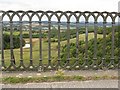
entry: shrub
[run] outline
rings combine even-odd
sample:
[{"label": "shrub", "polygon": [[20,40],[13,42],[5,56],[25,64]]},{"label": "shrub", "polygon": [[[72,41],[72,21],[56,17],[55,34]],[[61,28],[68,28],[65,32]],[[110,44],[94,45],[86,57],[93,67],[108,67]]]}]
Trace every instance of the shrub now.
[{"label": "shrub", "polygon": [[[110,32],[107,37],[106,36],[106,46],[107,47],[103,48],[104,41],[105,39],[101,38],[98,38],[97,41],[97,54],[96,52],[98,60],[101,60],[103,56],[104,52],[103,54],[103,50],[105,50],[105,53],[106,63],[109,63],[110,61],[111,54],[112,42],[112,37]],[[94,53],[94,38],[88,41],[88,54],[89,64],[91,64],[92,59],[93,61]],[[84,60],[85,52],[85,42],[83,41],[79,41],[79,52],[78,54],[80,55],[78,55],[80,59],[80,63],[83,63],[82,59],[83,60]],[[116,58],[118,55],[118,47],[117,40],[118,42],[117,38],[118,40],[117,36],[118,38],[118,33],[116,32],[114,36],[115,36],[114,52],[115,62],[118,63],[118,62]],[[67,45],[65,45],[62,47],[61,54],[61,60],[65,63],[66,61],[68,52],[67,51]],[[75,43],[71,43],[70,46],[70,53],[69,51],[70,55],[70,58],[76,58],[76,53],[77,55],[76,50],[76,45]]]},{"label": "shrub", "polygon": [[[5,34],[4,33],[3,38],[4,49],[10,49],[10,35],[9,34]],[[12,48],[20,48],[20,39],[18,35],[13,35],[13,45],[14,47]],[[22,46],[26,45],[25,44],[25,40],[23,38],[22,43],[23,45]]]}]

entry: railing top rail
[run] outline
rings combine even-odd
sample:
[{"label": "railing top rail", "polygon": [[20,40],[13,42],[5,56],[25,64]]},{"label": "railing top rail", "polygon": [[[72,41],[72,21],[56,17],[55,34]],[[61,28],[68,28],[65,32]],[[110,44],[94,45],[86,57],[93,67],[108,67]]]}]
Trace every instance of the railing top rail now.
[{"label": "railing top rail", "polygon": [[[77,23],[78,22],[79,22],[80,17],[83,16],[85,18],[85,22],[88,22],[90,16],[93,16],[94,20],[94,22],[97,22],[98,17],[100,16],[102,17],[104,22],[106,22],[107,18],[110,17],[113,23],[114,21],[115,23],[115,20],[118,15],[119,18],[120,14],[119,12],[109,12],[105,11],[101,12],[97,11],[90,12],[92,11],[83,11],[85,12],[77,11],[40,11],[42,10],[34,11],[30,10],[26,11],[21,10],[15,11],[12,10],[4,11],[1,10],[0,13],[2,13],[2,20],[6,14],[8,16],[10,21],[12,21],[14,16],[17,15],[19,17],[19,21],[23,21],[22,20],[25,15],[27,15],[29,19],[29,21],[32,21],[33,16],[35,16],[35,14],[38,18],[40,22],[42,18],[44,15],[48,18],[48,21],[51,21],[51,18],[55,15],[57,18],[58,22],[60,22],[62,16],[65,16],[67,20],[67,22],[70,22],[70,19],[73,15],[75,18]],[[20,14],[21,12],[21,16]]]}]

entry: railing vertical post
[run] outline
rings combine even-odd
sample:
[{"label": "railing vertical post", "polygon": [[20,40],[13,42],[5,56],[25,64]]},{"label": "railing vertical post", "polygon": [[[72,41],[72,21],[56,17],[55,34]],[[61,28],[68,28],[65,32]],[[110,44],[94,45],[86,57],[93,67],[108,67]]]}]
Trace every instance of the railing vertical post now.
[{"label": "railing vertical post", "polygon": [[79,20],[77,20],[76,23],[76,60],[73,66],[74,68],[78,69],[80,65],[79,64]]},{"label": "railing vertical post", "polygon": [[94,55],[93,59],[94,61],[93,68],[98,68],[97,65],[98,64],[97,61],[97,22],[95,20],[94,25]]},{"label": "railing vertical post", "polygon": [[3,25],[2,16],[0,16],[0,55],[1,53],[0,57],[2,68],[3,70],[5,68],[4,61],[4,50],[3,37]]},{"label": "railing vertical post", "polygon": [[42,28],[41,24],[41,20],[39,23],[39,57],[40,55],[39,59],[40,57],[39,61],[40,59],[39,65],[42,66],[42,31],[40,30],[42,30],[41,26]]},{"label": "railing vertical post", "polygon": [[11,58],[11,63],[13,64],[14,63],[15,64],[14,52],[13,49],[14,49],[13,42],[13,21],[10,21],[10,46]]},{"label": "railing vertical post", "polygon": [[106,57],[105,59],[106,51],[106,22],[104,20],[103,25],[103,53],[102,62],[102,66],[105,67],[106,65]]},{"label": "railing vertical post", "polygon": [[[3,45],[2,38],[3,40],[2,35],[3,37],[2,28],[2,16],[0,16],[0,68],[1,66],[0,71],[0,75],[2,78],[2,71],[4,68],[3,67],[3,63],[2,65],[3,61],[3,57],[2,56],[3,52],[2,48],[3,50]],[[0,83],[2,83],[2,79],[1,78]],[[0,85],[1,90],[2,88],[2,86]],[[1,10],[0,12],[1,14]]]},{"label": "railing vertical post", "polygon": [[88,22],[86,20],[85,25],[85,68],[88,68]]},{"label": "railing vertical post", "polygon": [[20,18],[19,24],[20,36],[20,63],[18,67],[17,68],[21,70],[25,70],[26,67],[25,66],[23,60],[23,40],[22,31],[23,33],[22,28],[23,30],[22,25],[23,25],[22,18]]},{"label": "railing vertical post", "polygon": [[58,21],[58,66],[60,66],[60,21]]},{"label": "railing vertical post", "polygon": [[76,58],[77,62],[79,59],[78,55],[79,53],[79,22],[76,22]]},{"label": "railing vertical post", "polygon": [[[0,42],[1,40],[0,45],[0,53],[1,55],[2,47],[3,47],[2,44],[2,35],[3,37],[2,26],[3,22],[2,21],[2,16],[0,16]],[[0,59],[1,59],[1,58],[0,57]]]},{"label": "railing vertical post", "polygon": [[70,60],[70,23],[71,22],[67,21],[67,64],[66,62],[67,67],[65,68],[69,68]]},{"label": "railing vertical post", "polygon": [[114,44],[115,38],[114,40],[115,30],[115,22],[112,22],[112,38],[111,51],[111,60],[110,64],[111,64],[110,68],[114,68],[114,59],[115,61],[114,56]]},{"label": "railing vertical post", "polygon": [[48,68],[51,69],[51,20],[49,20],[48,23]]},{"label": "railing vertical post", "polygon": [[22,29],[22,21],[19,22],[20,26],[20,61],[23,65],[23,42]]},{"label": "railing vertical post", "polygon": [[29,33],[30,45],[30,69],[33,68],[33,60],[32,47],[32,21],[30,19],[29,24]]}]

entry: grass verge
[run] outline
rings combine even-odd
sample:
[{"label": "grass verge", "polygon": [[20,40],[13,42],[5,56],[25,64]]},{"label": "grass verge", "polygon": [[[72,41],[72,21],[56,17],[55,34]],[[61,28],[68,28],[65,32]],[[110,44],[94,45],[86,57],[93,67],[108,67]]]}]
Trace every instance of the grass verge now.
[{"label": "grass verge", "polygon": [[94,80],[105,80],[114,79],[118,79],[118,77],[116,76],[91,76],[87,77],[81,76],[50,76],[48,77],[6,77],[2,78],[2,83],[7,84],[12,84],[23,83],[21,84],[30,83],[34,83],[49,82],[53,82],[68,81],[79,81]]}]

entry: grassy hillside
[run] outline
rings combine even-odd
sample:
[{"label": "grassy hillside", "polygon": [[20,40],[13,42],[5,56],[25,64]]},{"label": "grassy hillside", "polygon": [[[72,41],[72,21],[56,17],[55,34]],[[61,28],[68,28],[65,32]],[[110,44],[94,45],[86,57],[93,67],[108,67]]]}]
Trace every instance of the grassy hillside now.
[{"label": "grassy hillside", "polygon": [[[99,37],[97,40],[97,52],[95,52],[97,56],[97,63],[100,64],[102,60],[102,57],[106,58],[105,59],[106,64],[109,64],[111,60],[112,56],[111,57],[112,53],[111,54],[112,50],[112,45],[113,47],[112,42],[112,34],[110,34],[112,33],[108,34],[106,38],[106,43],[105,43],[106,45],[104,49],[103,45],[104,46],[105,39],[100,36]],[[88,52],[87,57],[88,55],[88,60],[89,64],[92,64],[94,60],[93,61],[94,55],[94,46],[95,48],[94,40],[92,37],[88,42]],[[79,57],[79,63],[83,64],[85,60],[85,58],[84,58],[86,53],[85,52],[85,42],[83,41],[79,41],[79,53],[78,51]],[[76,59],[76,45],[74,42],[70,44],[70,61],[72,65],[75,61]],[[114,57],[115,59],[115,63],[118,64],[118,58],[117,60],[118,56],[118,41],[117,43],[118,39],[118,32],[116,32],[114,36],[115,36],[114,51],[113,49],[114,55],[113,59]],[[67,56],[68,54],[67,49],[67,45],[64,45],[62,49],[62,55],[61,53],[62,62],[66,63]]]},{"label": "grassy hillside", "polygon": [[[52,64],[56,64],[58,59],[58,41],[57,43],[58,36],[58,32],[55,28],[55,30],[51,30],[51,58]],[[33,38],[32,39],[32,45],[33,63],[34,65],[38,65],[39,63],[39,57],[40,59],[39,50],[39,31],[32,31]],[[103,41],[104,43],[103,34],[103,29],[102,27],[98,27],[97,42],[97,49],[98,49],[96,53],[97,55],[97,62],[100,63],[101,63],[101,58],[102,58],[104,54]],[[60,46],[61,55],[61,59],[62,63],[66,63],[68,51],[67,53],[67,30],[63,30],[65,31],[60,32],[60,42],[61,48]],[[83,28],[79,30],[79,62],[80,64],[84,63],[85,49],[85,28],[81,27]],[[94,30],[93,27],[90,27],[88,33],[88,59],[90,64],[92,63],[94,55],[94,32],[93,34]],[[72,30],[71,28],[70,33],[70,63],[73,64],[76,60],[76,30]],[[43,64],[47,64],[48,62],[48,31],[43,31],[42,34],[42,54]],[[111,52],[111,46],[112,48],[111,41],[112,43],[111,34],[111,27],[108,27],[106,30],[106,45],[105,52],[106,50],[105,56],[107,64],[108,63],[110,62]],[[23,51],[23,59],[26,66],[28,66],[30,58],[30,48],[24,48]],[[16,65],[19,65],[20,61],[20,48],[16,48],[18,49],[14,49],[14,55],[16,63]],[[4,49],[5,64],[8,66],[10,63],[10,51],[11,50],[7,49],[5,51]],[[118,33],[116,33],[115,36],[115,45],[114,49],[115,58],[115,62],[118,63],[117,59],[116,59],[118,55],[118,48],[117,39]],[[27,31],[23,31],[23,37],[27,44],[28,42],[29,44],[29,32]],[[13,35],[20,35],[20,32],[18,31],[14,31]],[[3,32],[9,34],[11,33],[8,31]]]},{"label": "grassy hillside", "polygon": [[[33,63],[36,65],[40,64],[38,63],[39,61],[39,39],[37,38],[33,38],[32,40],[33,50],[32,48],[33,52]],[[47,64],[48,58],[48,42],[46,42],[46,38],[42,39],[42,49],[43,63],[46,64]],[[51,59],[54,64],[57,60],[58,55],[56,54],[58,54],[57,49],[58,43],[56,42],[52,42],[51,45]],[[23,52],[24,56],[23,54],[24,62],[27,66],[28,65],[30,58],[30,49],[28,48],[24,49],[23,48]],[[4,50],[5,60],[5,62],[8,66],[10,63],[10,50],[8,49],[6,50]],[[19,66],[20,54],[20,49],[18,48],[19,49],[14,49],[14,53],[17,66],[18,64]],[[79,40],[81,41],[85,40],[85,34],[80,34],[79,36]],[[62,51],[63,46],[67,44],[67,40],[62,41],[60,42],[61,44],[61,53]],[[89,33],[88,36],[89,40],[91,40],[93,38],[94,34],[95,33]],[[74,43],[76,42],[76,38],[72,38],[71,40],[70,38],[70,43]],[[29,39],[25,38],[27,39],[23,39],[28,43],[29,43]],[[102,35],[98,34],[98,38],[102,38]]]}]

